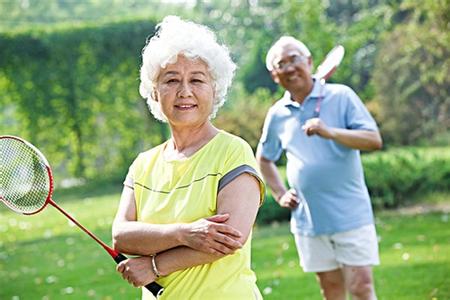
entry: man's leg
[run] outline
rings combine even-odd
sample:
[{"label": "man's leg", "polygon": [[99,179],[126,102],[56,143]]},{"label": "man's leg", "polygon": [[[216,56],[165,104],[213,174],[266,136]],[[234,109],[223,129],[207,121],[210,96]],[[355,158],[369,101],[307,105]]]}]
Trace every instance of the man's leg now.
[{"label": "man's leg", "polygon": [[372,268],[368,266],[344,266],[342,269],[343,276],[345,283],[346,288],[352,296],[352,300],[377,300],[373,281]]},{"label": "man's leg", "polygon": [[341,269],[337,269],[331,271],[321,272],[317,272],[316,274],[321,288],[321,292],[325,300],[345,300],[346,298],[345,282],[343,274]]}]

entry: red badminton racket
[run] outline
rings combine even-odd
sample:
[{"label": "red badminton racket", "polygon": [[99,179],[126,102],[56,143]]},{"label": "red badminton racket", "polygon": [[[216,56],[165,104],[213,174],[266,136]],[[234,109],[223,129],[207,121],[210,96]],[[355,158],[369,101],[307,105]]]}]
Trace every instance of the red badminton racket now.
[{"label": "red badminton racket", "polygon": [[[120,262],[127,259],[124,255],[116,251],[107,245],[88,230],[53,201],[51,197],[53,190],[53,179],[50,166],[44,155],[35,147],[30,143],[18,137],[12,136],[0,136],[0,201],[13,211],[26,215],[30,215],[35,214],[41,211],[49,204],[56,208],[106,250],[116,263]],[[145,286],[152,294],[156,296],[162,293],[163,289],[159,284],[153,282]]]}]

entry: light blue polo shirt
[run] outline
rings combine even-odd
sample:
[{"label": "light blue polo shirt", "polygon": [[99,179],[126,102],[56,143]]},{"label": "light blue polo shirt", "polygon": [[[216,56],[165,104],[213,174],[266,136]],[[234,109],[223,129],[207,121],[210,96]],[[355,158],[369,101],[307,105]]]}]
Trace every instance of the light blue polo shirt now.
[{"label": "light blue polo shirt", "polygon": [[352,89],[344,85],[338,84],[328,84],[322,85],[315,80],[312,92],[305,99],[302,105],[292,101],[288,92],[271,107],[266,117],[262,135],[258,147],[259,153],[265,158],[272,161],[278,160],[283,151],[286,151],[287,163],[287,177],[290,187],[295,189],[304,199],[291,215],[291,231],[295,234],[314,236],[351,230],[369,224],[373,224],[373,214],[369,196],[364,177],[360,156],[360,151],[352,149],[331,140],[325,139],[315,135],[308,137],[301,128],[307,120],[313,117],[318,99],[322,95],[320,110],[320,119],[329,127],[378,131],[376,123],[360,99]]}]

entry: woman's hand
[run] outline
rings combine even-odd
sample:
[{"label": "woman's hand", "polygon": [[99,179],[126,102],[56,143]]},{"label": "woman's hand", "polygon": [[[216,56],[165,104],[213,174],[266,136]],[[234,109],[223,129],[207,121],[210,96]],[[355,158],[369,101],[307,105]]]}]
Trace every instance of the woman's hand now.
[{"label": "woman's hand", "polygon": [[229,214],[220,214],[198,220],[192,223],[182,225],[182,241],[184,245],[196,250],[217,255],[226,255],[231,254],[242,247],[242,243],[238,240],[243,236],[239,231],[224,223],[229,219]]},{"label": "woman's hand", "polygon": [[135,287],[141,287],[146,285],[156,280],[156,275],[152,271],[151,261],[151,257],[145,256],[141,256],[143,257],[129,258],[121,262],[117,265],[116,270],[122,274],[122,277]]}]

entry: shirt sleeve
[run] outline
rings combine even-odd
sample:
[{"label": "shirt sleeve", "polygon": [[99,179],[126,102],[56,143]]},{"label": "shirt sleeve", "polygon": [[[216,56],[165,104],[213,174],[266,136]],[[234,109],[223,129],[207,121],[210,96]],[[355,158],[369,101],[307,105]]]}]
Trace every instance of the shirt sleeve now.
[{"label": "shirt sleeve", "polygon": [[351,88],[347,87],[346,93],[347,101],[348,99],[345,116],[346,120],[346,129],[356,129],[374,131],[378,131],[378,127],[375,121],[359,97]]},{"label": "shirt sleeve", "polygon": [[282,153],[283,149],[282,148],[281,141],[277,132],[276,124],[272,108],[268,113],[265,120],[263,128],[262,133],[258,146],[257,152],[262,156],[267,159],[271,161],[277,161],[280,157]]},{"label": "shirt sleeve", "polygon": [[265,196],[265,186],[261,176],[257,168],[256,160],[254,156],[253,152],[251,148],[245,141],[241,140],[240,142],[232,143],[229,146],[224,163],[222,173],[223,175],[219,181],[218,192],[237,177],[243,173],[247,173],[254,177],[259,183],[260,189],[260,205],[263,201]]},{"label": "shirt sleeve", "polygon": [[136,158],[133,162],[129,168],[128,172],[123,183],[123,185],[132,189],[134,189],[135,175],[135,170],[137,163],[138,158]]}]

